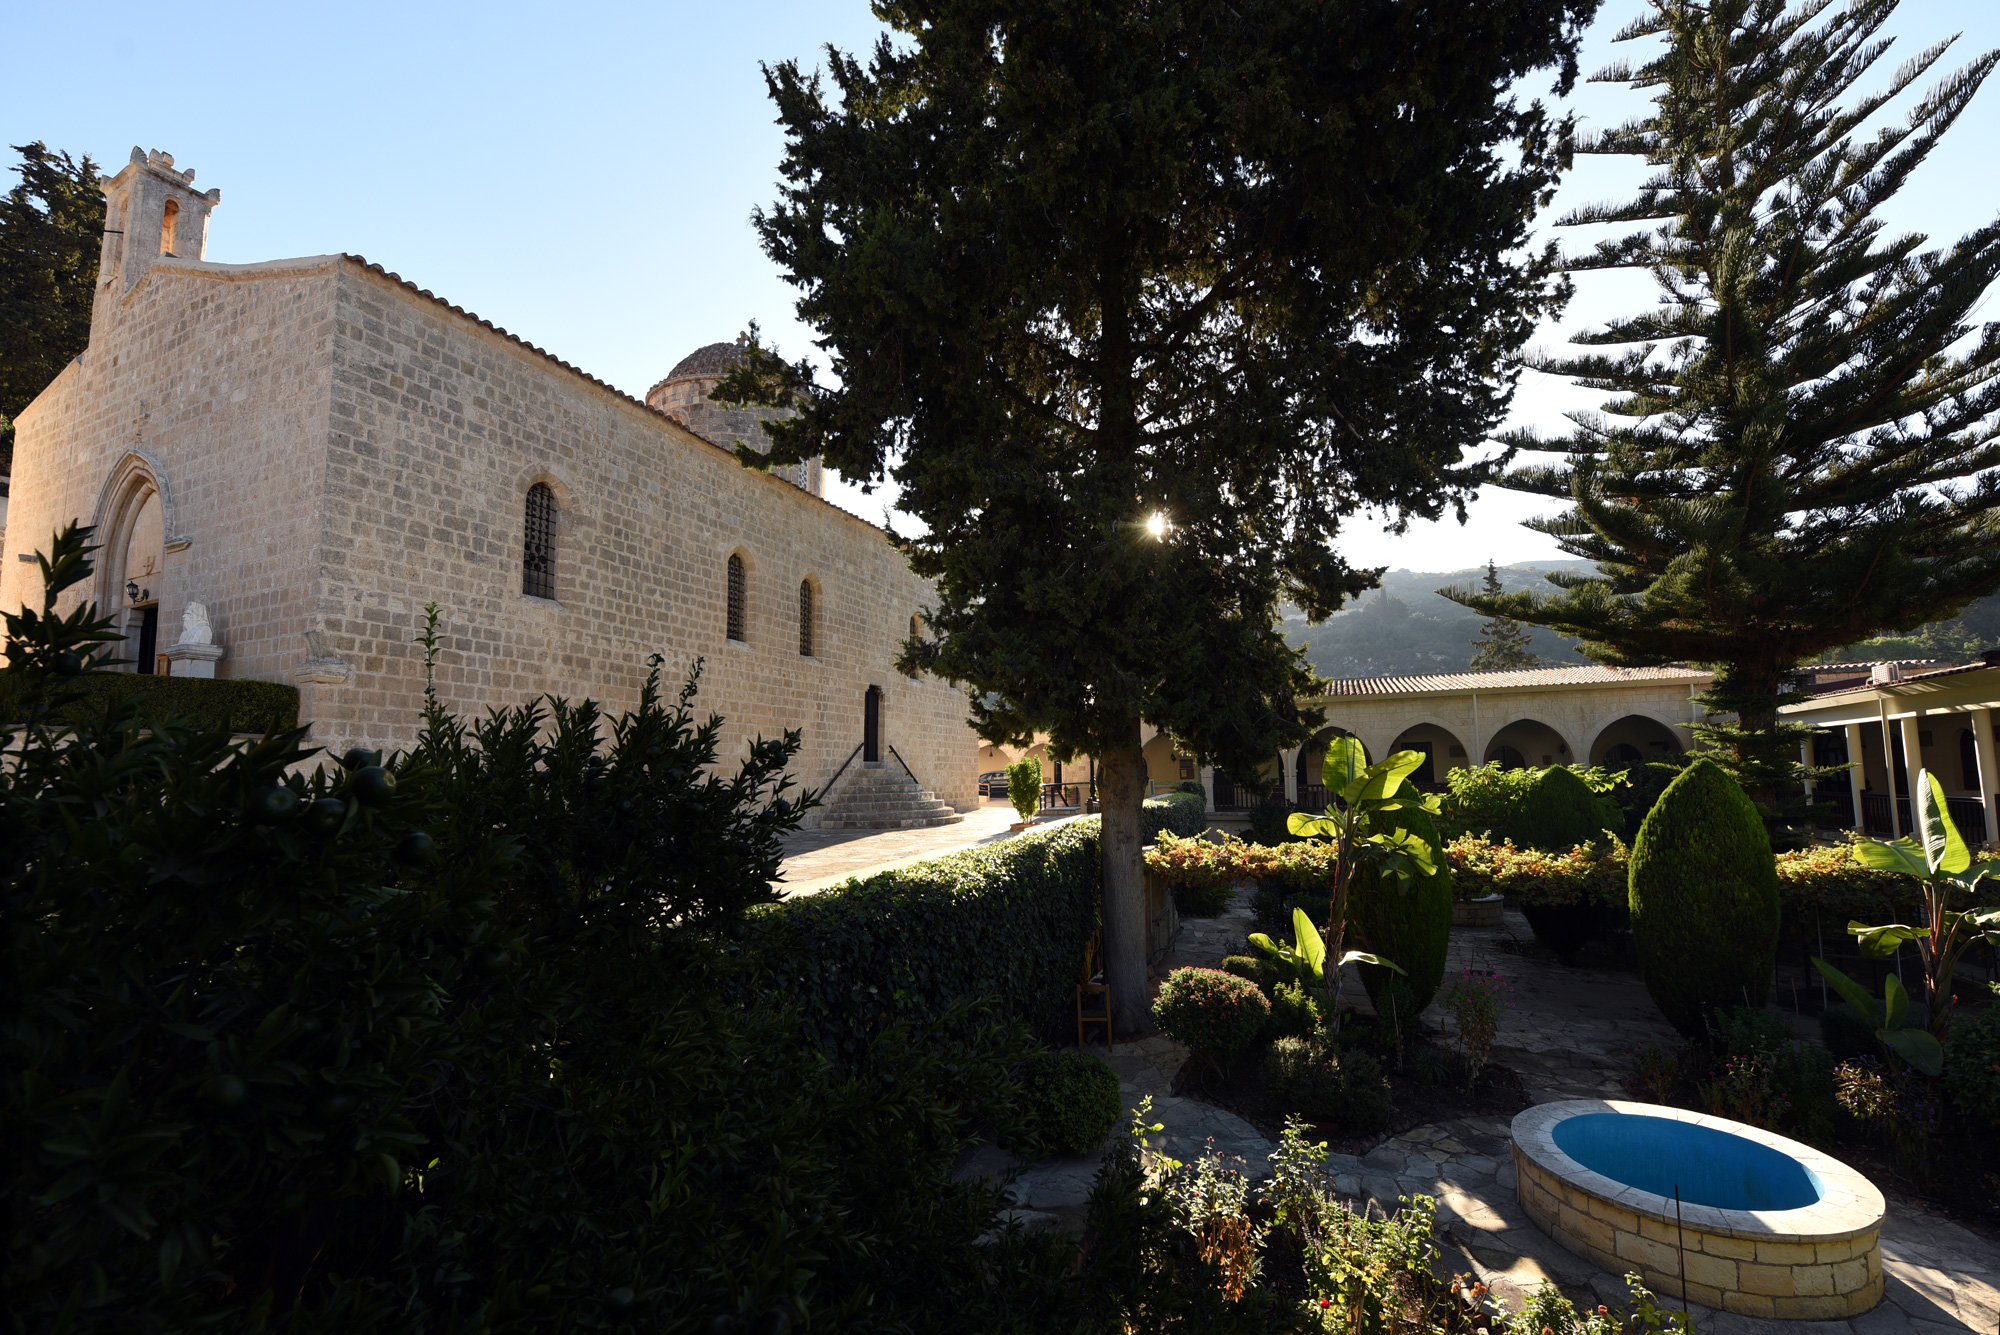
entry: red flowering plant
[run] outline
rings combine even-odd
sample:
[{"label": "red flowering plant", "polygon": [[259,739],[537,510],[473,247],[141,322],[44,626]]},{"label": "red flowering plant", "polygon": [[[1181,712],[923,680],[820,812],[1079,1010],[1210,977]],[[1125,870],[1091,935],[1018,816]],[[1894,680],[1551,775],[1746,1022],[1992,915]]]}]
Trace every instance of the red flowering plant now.
[{"label": "red flowering plant", "polygon": [[1153,1011],[1160,1030],[1219,1068],[1256,1038],[1268,1018],[1270,1007],[1261,990],[1251,981],[1218,970],[1186,967],[1174,970],[1163,983]]}]

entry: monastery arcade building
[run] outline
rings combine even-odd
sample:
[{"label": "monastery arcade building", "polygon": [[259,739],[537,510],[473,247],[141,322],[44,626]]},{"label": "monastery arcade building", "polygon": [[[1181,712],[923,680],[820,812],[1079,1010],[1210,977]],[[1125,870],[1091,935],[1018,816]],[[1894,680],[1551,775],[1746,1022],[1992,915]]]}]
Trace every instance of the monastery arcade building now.
[{"label": "monastery arcade building", "polygon": [[[358,256],[338,254],[236,266],[204,261],[208,214],[221,200],[163,154],[138,151],[105,187],[109,210],[89,345],[18,418],[0,597],[9,609],[41,602],[34,552],[71,519],[94,525],[103,548],[88,597],[122,617],[134,670],[295,682],[317,745],[407,747],[417,735],[424,682],[418,634],[427,602],[441,605],[444,637],[436,684],[447,706],[466,716],[552,694],[630,708],[652,653],[664,654],[668,689],[696,657],[706,660],[696,710],[724,715],[723,761],[732,763],[751,738],[799,728],[805,741],[793,772],[810,787],[866,766],[936,793],[932,814],[976,806],[977,745],[962,692],[943,680],[904,677],[892,664],[931,595],[877,528],[825,501],[818,461],[760,473],[737,462],[733,445],[758,442],[757,412],[714,404],[707,397],[736,354],[728,343],[699,349],[639,401]],[[195,652],[204,619],[214,647]]]}]

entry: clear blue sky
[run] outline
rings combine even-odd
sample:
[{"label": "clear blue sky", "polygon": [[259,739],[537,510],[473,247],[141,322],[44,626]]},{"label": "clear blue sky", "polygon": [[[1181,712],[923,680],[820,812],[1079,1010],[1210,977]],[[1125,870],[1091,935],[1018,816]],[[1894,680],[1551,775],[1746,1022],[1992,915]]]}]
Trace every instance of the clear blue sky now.
[{"label": "clear blue sky", "polygon": [[[338,251],[358,252],[636,395],[687,352],[758,321],[791,356],[807,348],[787,288],[757,245],[749,214],[773,197],[781,145],[758,65],[793,57],[816,63],[826,42],[852,51],[870,44],[879,26],[858,0],[811,3],[476,5],[205,6],[196,13],[110,0],[82,14],[74,5],[15,0],[0,91],[0,128],[8,145],[40,139],[117,169],[134,145],[166,150],[224,196],[211,224],[209,258],[232,263]],[[2000,215],[2000,79],[1994,80],[1896,206],[1890,222],[1946,242]],[[1516,524],[1543,503],[1499,492],[1482,497],[1465,529],[1450,521],[1395,539],[1358,520],[1346,546],[1355,560],[1431,571],[1555,555],[1552,544]],[[1955,31],[1965,34],[1947,64],[2000,45],[2000,0],[1904,0],[1888,65]],[[1589,278],[1561,326],[1542,331],[1543,343],[1646,295],[1640,279]],[[1586,159],[1557,206],[1617,195],[1640,175],[1636,166]],[[1591,397],[1546,381],[1523,386],[1516,418],[1559,428],[1559,412]],[[1586,123],[1609,124],[1641,112],[1644,104],[1620,86],[1585,86],[1574,100]],[[1612,55],[1608,36],[1637,10],[1636,0],[1609,0],[1584,54],[1587,71]],[[834,498],[879,521],[885,499],[834,484]],[[1982,317],[2000,319],[1991,296]]]}]

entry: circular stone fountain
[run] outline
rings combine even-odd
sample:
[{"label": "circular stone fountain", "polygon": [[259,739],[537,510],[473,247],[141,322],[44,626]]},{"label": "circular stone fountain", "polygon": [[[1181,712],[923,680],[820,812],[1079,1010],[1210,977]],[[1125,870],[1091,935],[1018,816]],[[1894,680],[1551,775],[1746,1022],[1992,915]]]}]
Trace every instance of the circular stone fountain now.
[{"label": "circular stone fountain", "polygon": [[1656,1105],[1621,1101],[1575,1100],[1539,1105],[1517,1115],[1511,1123],[1518,1198],[1538,1225],[1566,1248],[1616,1274],[1637,1271],[1650,1289],[1694,1303],[1752,1316],[1828,1320],[1856,1315],[1876,1306],[1884,1286],[1878,1236],[1886,1205],[1880,1191],[1853,1169],[1801,1143],[1727,1119]]}]

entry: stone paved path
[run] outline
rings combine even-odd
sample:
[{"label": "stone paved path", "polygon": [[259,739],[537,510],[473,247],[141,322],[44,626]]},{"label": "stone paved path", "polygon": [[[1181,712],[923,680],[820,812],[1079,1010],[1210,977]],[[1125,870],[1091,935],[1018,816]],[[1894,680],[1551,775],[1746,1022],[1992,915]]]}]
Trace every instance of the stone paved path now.
[{"label": "stone paved path", "polygon": [[917,862],[966,847],[1009,839],[1008,826],[1017,819],[1011,805],[985,802],[966,813],[962,823],[929,828],[878,830],[805,830],[786,837],[780,880],[771,883],[789,896],[817,893],[856,875],[876,872]]}]

